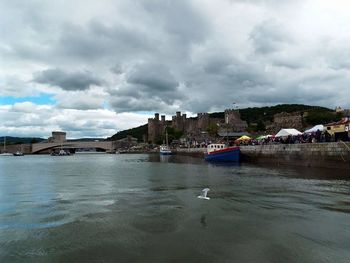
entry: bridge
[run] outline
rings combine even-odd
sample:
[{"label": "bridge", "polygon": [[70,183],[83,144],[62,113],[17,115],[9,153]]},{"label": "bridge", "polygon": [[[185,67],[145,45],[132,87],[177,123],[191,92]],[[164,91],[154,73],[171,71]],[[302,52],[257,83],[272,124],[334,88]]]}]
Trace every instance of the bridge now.
[{"label": "bridge", "polygon": [[48,151],[52,150],[56,148],[70,148],[81,149],[92,148],[101,149],[107,152],[112,152],[116,150],[116,142],[114,141],[66,141],[62,142],[44,142],[32,144],[32,154]]}]

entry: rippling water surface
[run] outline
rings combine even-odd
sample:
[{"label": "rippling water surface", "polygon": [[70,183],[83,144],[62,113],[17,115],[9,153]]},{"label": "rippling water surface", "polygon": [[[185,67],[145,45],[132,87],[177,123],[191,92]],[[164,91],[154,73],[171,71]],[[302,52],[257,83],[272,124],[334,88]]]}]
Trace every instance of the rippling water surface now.
[{"label": "rippling water surface", "polygon": [[[295,262],[350,262],[350,180],[345,171],[258,167],[250,165],[232,166],[217,166],[208,164],[199,159],[177,156],[161,158],[157,155],[77,155],[60,157],[44,156],[0,157],[0,262]],[[196,198],[204,187],[210,187],[210,201]]]}]

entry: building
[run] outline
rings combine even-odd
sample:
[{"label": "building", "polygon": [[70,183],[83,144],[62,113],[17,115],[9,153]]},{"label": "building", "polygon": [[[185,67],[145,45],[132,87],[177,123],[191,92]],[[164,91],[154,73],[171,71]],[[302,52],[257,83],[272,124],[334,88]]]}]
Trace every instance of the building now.
[{"label": "building", "polygon": [[50,137],[48,138],[48,142],[53,143],[62,143],[67,141],[66,138],[66,132],[58,131],[53,131],[52,133],[52,137]]},{"label": "building", "polygon": [[348,117],[344,117],[346,118],[343,118],[339,121],[338,122],[334,122],[324,125],[327,132],[333,137],[335,141],[343,140],[344,141],[348,141],[350,136],[350,118]]},{"label": "building", "polygon": [[171,121],[166,121],[165,119],[165,115],[162,115],[160,120],[159,118],[159,113],[155,113],[155,117],[153,118],[149,118],[148,121],[148,140],[152,142],[153,144],[157,139],[161,138],[165,131],[165,127],[166,127],[171,124]]},{"label": "building", "polygon": [[245,131],[248,127],[247,122],[242,120],[241,119],[240,115],[238,110],[226,109],[225,112],[225,123],[228,124],[229,128],[233,131],[231,132],[240,132]]},{"label": "building", "polygon": [[342,109],[342,108],[338,106],[338,107],[335,108],[335,112],[337,113],[341,113],[342,115],[342,116],[346,117],[350,117],[350,109]]}]

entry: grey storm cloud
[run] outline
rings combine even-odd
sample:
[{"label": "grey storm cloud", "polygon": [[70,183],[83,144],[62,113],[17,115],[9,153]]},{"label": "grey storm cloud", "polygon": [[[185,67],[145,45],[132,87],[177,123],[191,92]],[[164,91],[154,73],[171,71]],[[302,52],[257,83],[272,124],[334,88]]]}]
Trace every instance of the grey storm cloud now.
[{"label": "grey storm cloud", "polygon": [[[339,101],[345,101],[348,89],[350,52],[346,44],[350,35],[339,37],[336,30],[317,32],[317,9],[310,13],[305,2],[312,6],[312,1],[244,0],[221,0],[214,3],[210,1],[163,1],[159,0],[121,1],[107,0],[91,2],[77,1],[60,1],[54,5],[44,1],[25,1],[18,10],[21,1],[0,2],[0,22],[7,25],[0,33],[1,75],[11,76],[25,68],[24,76],[33,76],[31,85],[38,83],[61,87],[60,96],[56,96],[59,107],[89,109],[88,103],[97,108],[105,101],[116,112],[147,111],[167,111],[175,109],[194,112],[220,110],[232,106],[232,102],[239,102],[240,107],[287,102],[301,102],[334,106]],[[74,91],[85,91],[94,85],[101,91],[96,99],[92,93],[83,92],[87,97],[83,104],[68,98]],[[6,89],[7,94],[19,94],[10,82]],[[20,83],[29,83],[27,78],[19,76]],[[297,22],[309,19],[304,28]],[[13,72],[4,70],[13,62]],[[71,10],[85,10],[72,16]],[[336,87],[338,95],[329,91]],[[347,31],[338,29],[344,36]],[[337,16],[332,21],[336,26]],[[43,68],[48,70],[37,71]]]},{"label": "grey storm cloud", "polygon": [[62,70],[58,69],[49,69],[34,74],[34,81],[38,83],[51,85],[56,86],[68,91],[77,90],[84,90],[89,89],[91,85],[95,85],[99,86],[103,84],[103,82],[100,78],[92,76],[92,73],[87,71],[79,72],[66,72]]},{"label": "grey storm cloud", "polygon": [[116,89],[110,91],[111,96],[110,103],[117,111],[123,111],[126,109],[130,109],[133,111],[149,111],[157,109],[166,108],[167,105],[172,105],[178,100],[184,98],[183,94],[179,89],[181,84],[179,83],[166,65],[153,63],[144,63],[133,67],[130,71],[126,73],[126,80],[125,84]]},{"label": "grey storm cloud", "polygon": [[130,56],[130,54],[136,55],[136,54],[140,55],[144,53],[151,52],[155,47],[151,43],[151,38],[147,33],[140,29],[121,25],[107,25],[100,21],[92,20],[86,25],[80,26],[69,23],[64,24],[60,37],[54,48],[58,53],[64,56],[70,56],[84,61],[101,60],[111,57],[116,57],[119,59],[124,59]]},{"label": "grey storm cloud", "polygon": [[136,67],[128,74],[127,78],[127,82],[131,84],[141,85],[147,88],[151,92],[162,92],[175,91],[179,84],[169,70],[165,65],[157,64],[144,64]]},{"label": "grey storm cloud", "polygon": [[287,33],[282,24],[280,24],[273,20],[267,20],[257,25],[256,25],[250,34],[250,39],[252,40],[253,46],[256,52],[264,54],[275,52],[280,50],[287,44],[291,42],[291,40]]}]

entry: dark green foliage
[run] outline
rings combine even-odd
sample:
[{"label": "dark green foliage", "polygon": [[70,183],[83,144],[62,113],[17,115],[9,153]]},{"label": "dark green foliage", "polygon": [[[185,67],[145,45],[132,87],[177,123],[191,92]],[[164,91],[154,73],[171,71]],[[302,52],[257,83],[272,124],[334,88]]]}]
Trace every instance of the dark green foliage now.
[{"label": "dark green foliage", "polygon": [[77,139],[68,139],[67,141],[71,142],[78,141],[88,141],[86,142],[91,141],[89,142],[94,141],[103,141],[106,139],[102,138],[79,138]]},{"label": "dark green foliage", "polygon": [[258,131],[265,131],[266,129],[266,127],[263,121],[261,120],[259,120],[257,124],[256,129]]},{"label": "dark green foliage", "polygon": [[341,120],[342,114],[340,113],[335,114],[334,112],[326,111],[315,110],[310,110],[305,118],[305,120],[308,124],[313,125],[322,124],[326,124],[332,122]]},{"label": "dark green foliage", "polygon": [[[180,139],[183,134],[183,132],[175,129],[171,127],[167,127],[168,139],[169,145],[173,140],[177,140]],[[165,135],[164,133],[163,137],[164,143],[165,141]]]},{"label": "dark green foliage", "polygon": [[120,131],[109,138],[106,139],[109,140],[119,140],[125,138],[129,135],[138,139],[139,142],[141,142],[144,134],[148,135],[148,124],[147,124],[134,128],[122,131]]},{"label": "dark green foliage", "polygon": [[161,136],[159,139],[158,137],[155,141],[155,144],[158,145],[164,144],[163,143],[163,139]]},{"label": "dark green foliage", "polygon": [[[7,145],[18,144],[22,144],[36,143],[44,140],[46,140],[42,138],[24,137],[25,138],[20,137],[16,137],[6,136],[6,143]],[[3,143],[4,139],[4,137],[0,137],[0,140],[1,144]]]},{"label": "dark green foliage", "polygon": [[219,118],[224,119],[225,115],[225,113],[223,112],[213,112],[215,113],[211,113],[209,114],[210,118]]},{"label": "dark green foliage", "polygon": [[207,133],[208,131],[209,135],[213,136],[217,135],[218,130],[218,126],[216,124],[212,123],[210,124],[209,125],[207,129]]},{"label": "dark green foliage", "polygon": [[298,104],[282,104],[278,105],[269,107],[259,107],[240,109],[239,111],[242,119],[246,121],[247,121],[248,125],[250,123],[259,123],[259,121],[265,122],[268,121],[273,121],[273,116],[278,113],[285,112],[289,113],[296,112],[303,112],[313,110],[321,112],[331,112],[331,110],[323,107],[313,106]]}]

